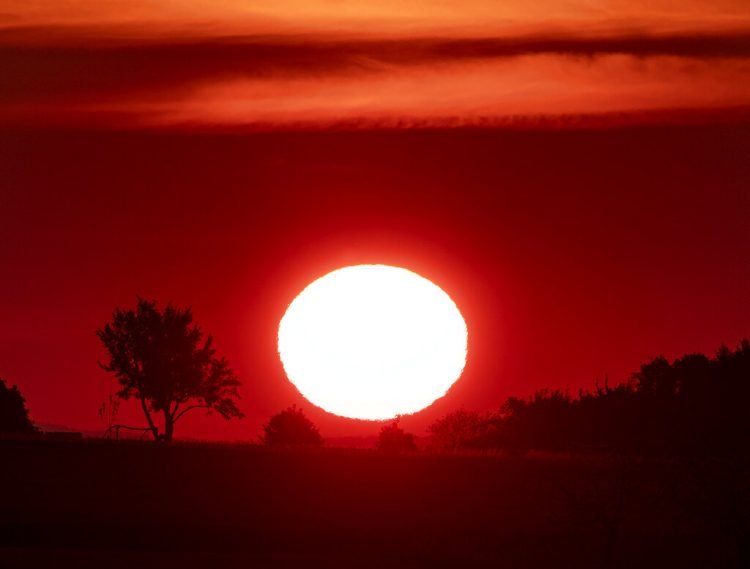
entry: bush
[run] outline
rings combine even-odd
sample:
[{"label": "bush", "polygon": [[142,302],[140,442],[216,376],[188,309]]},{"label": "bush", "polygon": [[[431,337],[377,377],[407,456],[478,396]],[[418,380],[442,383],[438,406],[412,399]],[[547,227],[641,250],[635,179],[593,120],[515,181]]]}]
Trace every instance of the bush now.
[{"label": "bush", "polygon": [[378,435],[377,449],[388,452],[407,452],[416,451],[416,445],[414,439],[414,435],[407,433],[399,427],[399,419],[397,418],[389,424],[383,427]]},{"label": "bush", "polygon": [[293,405],[285,410],[273,416],[264,427],[263,444],[270,446],[320,447],[324,444],[318,429],[305,415],[302,410]]}]

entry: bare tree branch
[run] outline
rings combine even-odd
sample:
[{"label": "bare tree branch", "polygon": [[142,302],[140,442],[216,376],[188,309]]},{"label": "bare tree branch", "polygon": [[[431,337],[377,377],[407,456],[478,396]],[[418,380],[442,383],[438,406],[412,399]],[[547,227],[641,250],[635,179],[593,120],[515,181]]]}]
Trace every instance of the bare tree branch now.
[{"label": "bare tree branch", "polygon": [[210,405],[204,404],[195,404],[197,405],[192,405],[185,408],[175,417],[174,416],[173,422],[175,423],[186,413],[191,410],[198,408],[210,408]]}]

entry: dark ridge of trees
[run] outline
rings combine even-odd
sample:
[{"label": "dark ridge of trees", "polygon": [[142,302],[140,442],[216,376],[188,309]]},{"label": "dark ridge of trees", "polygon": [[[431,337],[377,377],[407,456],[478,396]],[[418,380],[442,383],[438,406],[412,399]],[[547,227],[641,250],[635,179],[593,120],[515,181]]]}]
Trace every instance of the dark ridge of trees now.
[{"label": "dark ridge of trees", "polygon": [[273,416],[263,428],[264,432],[262,439],[263,443],[268,446],[285,447],[321,447],[324,443],[318,429],[302,410],[293,405]]},{"label": "dark ridge of trees", "polygon": [[4,379],[0,378],[0,434],[32,434],[38,432],[30,419],[28,410],[25,404],[25,400],[17,386],[8,387]]},{"label": "dark ridge of trees", "polygon": [[486,417],[476,412],[459,409],[448,414],[438,419],[428,427],[431,448],[436,450],[453,451],[464,449],[482,447],[485,443],[485,439],[491,431],[491,424]]},{"label": "dark ridge of trees", "polygon": [[498,412],[485,417],[466,411],[458,411],[445,416],[429,427],[433,446],[444,449],[497,448],[512,452],[535,450],[574,452],[605,452],[629,454],[672,456],[683,455],[718,456],[750,456],[750,342],[744,339],[734,351],[723,346],[712,359],[702,354],[689,354],[670,362],[662,356],[642,365],[627,382],[611,387],[607,382],[591,391],[580,391],[577,398],[558,390],[541,390],[528,399],[509,398]]},{"label": "dark ridge of trees", "polygon": [[[226,419],[243,417],[237,406],[239,382],[225,358],[217,358],[211,335],[204,338],[202,330],[193,323],[191,308],[181,309],[168,304],[162,311],[154,302],[139,298],[135,309],[115,309],[110,322],[96,332],[106,349],[110,360],[105,364],[100,364],[103,369],[114,374],[121,388],[116,395],[123,399],[134,398],[138,400],[148,425],[144,430],[151,433],[156,441],[171,442],[176,424],[189,412],[199,409],[215,412]],[[133,428],[120,424],[120,428]]]},{"label": "dark ridge of trees", "polygon": [[377,449],[382,451],[394,453],[417,451],[414,436],[415,435],[405,432],[399,425],[399,419],[397,418],[381,428],[376,445]]}]

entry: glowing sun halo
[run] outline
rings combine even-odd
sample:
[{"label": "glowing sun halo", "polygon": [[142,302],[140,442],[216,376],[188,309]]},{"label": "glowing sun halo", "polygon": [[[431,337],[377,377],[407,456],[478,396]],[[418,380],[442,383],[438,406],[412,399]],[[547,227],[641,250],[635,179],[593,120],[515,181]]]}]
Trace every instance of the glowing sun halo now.
[{"label": "glowing sun halo", "polygon": [[278,349],[286,374],[302,395],[314,404],[334,414],[351,418],[377,420],[420,411],[442,396],[459,377],[465,365],[467,350],[467,326],[456,305],[444,291],[430,281],[406,269],[383,265],[357,265],[336,270],[312,282],[291,303],[279,324]]}]

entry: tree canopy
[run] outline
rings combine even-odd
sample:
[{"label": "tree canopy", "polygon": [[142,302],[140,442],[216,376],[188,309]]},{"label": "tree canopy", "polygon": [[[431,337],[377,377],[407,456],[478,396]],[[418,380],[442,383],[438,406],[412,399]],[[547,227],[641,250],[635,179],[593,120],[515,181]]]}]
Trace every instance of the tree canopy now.
[{"label": "tree canopy", "polygon": [[[196,409],[205,409],[209,412],[215,412],[226,419],[243,417],[237,406],[239,381],[224,358],[217,357],[211,335],[204,337],[202,330],[194,324],[191,308],[181,309],[168,304],[164,309],[159,309],[155,301],[149,301],[139,298],[135,309],[115,309],[111,320],[96,332],[107,350],[109,358],[101,367],[115,376],[120,386],[117,395],[124,399],[134,398],[139,401],[149,428],[155,440],[172,441],[175,424],[189,412]],[[156,418],[161,415],[161,426]]]},{"label": "tree canopy", "polygon": [[660,356],[645,363],[624,383],[611,387],[606,380],[592,391],[580,391],[576,397],[559,390],[541,390],[528,399],[510,397],[497,412],[482,418],[469,412],[457,411],[437,420],[429,429],[435,446],[445,449],[468,448],[497,448],[515,452],[529,450],[576,452],[598,452],[669,456],[681,455],[724,456],[750,456],[750,415],[747,411],[750,400],[750,342],[744,340],[733,350],[722,346],[713,358],[700,354],[688,354],[671,362]]},{"label": "tree canopy", "polygon": [[0,434],[28,434],[36,432],[36,428],[30,420],[28,411],[25,404],[25,400],[17,386],[8,387],[4,379],[0,378]]},{"label": "tree canopy", "polygon": [[264,427],[263,443],[269,446],[318,447],[323,446],[323,440],[318,429],[302,410],[294,405],[274,415]]},{"label": "tree canopy", "polygon": [[417,451],[413,434],[405,432],[399,425],[399,418],[397,418],[381,428],[378,436],[377,449],[388,452],[402,452]]},{"label": "tree canopy", "polygon": [[435,449],[452,451],[475,447],[481,445],[481,438],[486,429],[486,425],[480,413],[459,409],[438,419],[428,427],[431,445]]}]

